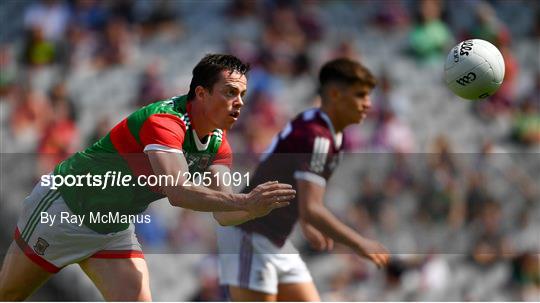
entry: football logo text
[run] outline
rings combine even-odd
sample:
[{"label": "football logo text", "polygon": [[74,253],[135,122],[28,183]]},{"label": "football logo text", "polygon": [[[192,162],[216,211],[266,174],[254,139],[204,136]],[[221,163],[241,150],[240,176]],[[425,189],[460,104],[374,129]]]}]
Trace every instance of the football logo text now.
[{"label": "football logo text", "polygon": [[457,79],[456,82],[461,85],[464,86],[473,82],[476,78],[476,74],[472,72],[469,72],[468,74],[462,77]]}]

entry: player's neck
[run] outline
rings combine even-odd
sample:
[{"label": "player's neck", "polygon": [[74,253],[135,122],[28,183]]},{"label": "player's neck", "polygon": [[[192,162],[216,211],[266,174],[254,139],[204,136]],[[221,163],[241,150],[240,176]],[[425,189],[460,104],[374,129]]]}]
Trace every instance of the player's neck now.
[{"label": "player's neck", "polygon": [[216,128],[211,124],[210,120],[205,117],[203,108],[195,101],[191,107],[190,115],[192,120],[191,123],[199,139],[203,139],[209,133]]},{"label": "player's neck", "polygon": [[324,105],[319,109],[327,115],[331,122],[335,132],[337,133],[335,134],[341,133],[346,126],[347,125],[342,125],[340,124],[338,118],[337,120],[337,115],[331,108],[325,107]]}]

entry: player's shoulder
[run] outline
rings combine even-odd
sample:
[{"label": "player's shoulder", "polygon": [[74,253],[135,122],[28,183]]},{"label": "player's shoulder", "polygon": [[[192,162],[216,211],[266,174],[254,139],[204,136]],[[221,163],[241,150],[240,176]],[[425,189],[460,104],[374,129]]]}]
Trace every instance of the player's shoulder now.
[{"label": "player's shoulder", "polygon": [[180,116],[182,116],[186,114],[188,110],[187,109],[188,107],[187,96],[175,96],[168,99],[163,100],[159,100],[143,107],[138,110],[144,112],[148,115],[157,114],[170,114]]},{"label": "player's shoulder", "polygon": [[189,127],[190,123],[186,108],[185,96],[181,96],[157,101],[149,104],[135,111],[128,117],[128,121],[131,125],[154,124],[158,125],[165,121],[171,120],[183,125],[185,128]]},{"label": "player's shoulder", "polygon": [[295,135],[305,136],[312,137],[325,137],[332,138],[332,132],[329,127],[327,121],[325,121],[325,115],[318,108],[314,108],[305,111],[299,114],[296,118],[292,120],[290,125]]}]

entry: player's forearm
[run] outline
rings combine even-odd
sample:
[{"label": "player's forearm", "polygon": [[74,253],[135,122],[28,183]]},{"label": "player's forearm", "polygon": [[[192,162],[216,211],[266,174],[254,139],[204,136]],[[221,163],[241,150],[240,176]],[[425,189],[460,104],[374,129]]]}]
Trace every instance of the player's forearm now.
[{"label": "player's forearm", "polygon": [[179,180],[174,184],[163,184],[161,190],[168,198],[172,205],[199,211],[204,211],[208,212],[217,211],[229,211],[242,210],[247,203],[245,194],[235,194],[228,192],[215,191],[201,186],[196,186],[185,179],[184,175],[178,172],[188,172],[189,170],[187,163],[183,155],[159,151],[149,151],[148,157],[155,174],[161,176],[180,176]]},{"label": "player's forearm", "polygon": [[253,217],[246,211],[231,211],[229,212],[214,212],[213,215],[216,220],[220,225],[225,226],[229,226],[238,225],[253,219]]},{"label": "player's forearm", "polygon": [[198,211],[208,212],[223,211],[234,211],[243,210],[245,194],[236,194],[225,192],[216,191],[200,186],[195,186],[191,186],[169,187],[164,189],[165,193],[169,199],[170,203],[174,206],[186,208]]},{"label": "player's forearm", "polygon": [[303,214],[302,219],[304,221],[335,241],[346,245],[356,251],[360,249],[364,240],[362,236],[335,217],[327,208],[321,205],[313,206],[313,207]]}]

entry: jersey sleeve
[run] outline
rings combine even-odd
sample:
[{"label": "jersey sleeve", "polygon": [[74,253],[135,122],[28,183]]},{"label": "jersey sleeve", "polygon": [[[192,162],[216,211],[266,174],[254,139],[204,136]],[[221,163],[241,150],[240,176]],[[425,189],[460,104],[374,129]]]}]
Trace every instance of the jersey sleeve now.
[{"label": "jersey sleeve", "polygon": [[232,150],[229,144],[225,134],[224,134],[222,143],[221,144],[216,154],[212,163],[214,165],[224,165],[230,168],[232,168]]},{"label": "jersey sleeve", "polygon": [[185,125],[179,117],[169,114],[153,114],[144,122],[139,133],[140,142],[144,147],[144,152],[155,150],[178,153],[182,153],[182,147],[184,140],[186,129]]},{"label": "jersey sleeve", "polygon": [[295,145],[298,146],[300,152],[296,158],[296,165],[294,174],[294,178],[304,180],[315,183],[322,186],[326,185],[327,176],[325,168],[330,155],[331,140],[328,136],[312,131],[308,131],[301,136],[297,136],[293,140]]}]

